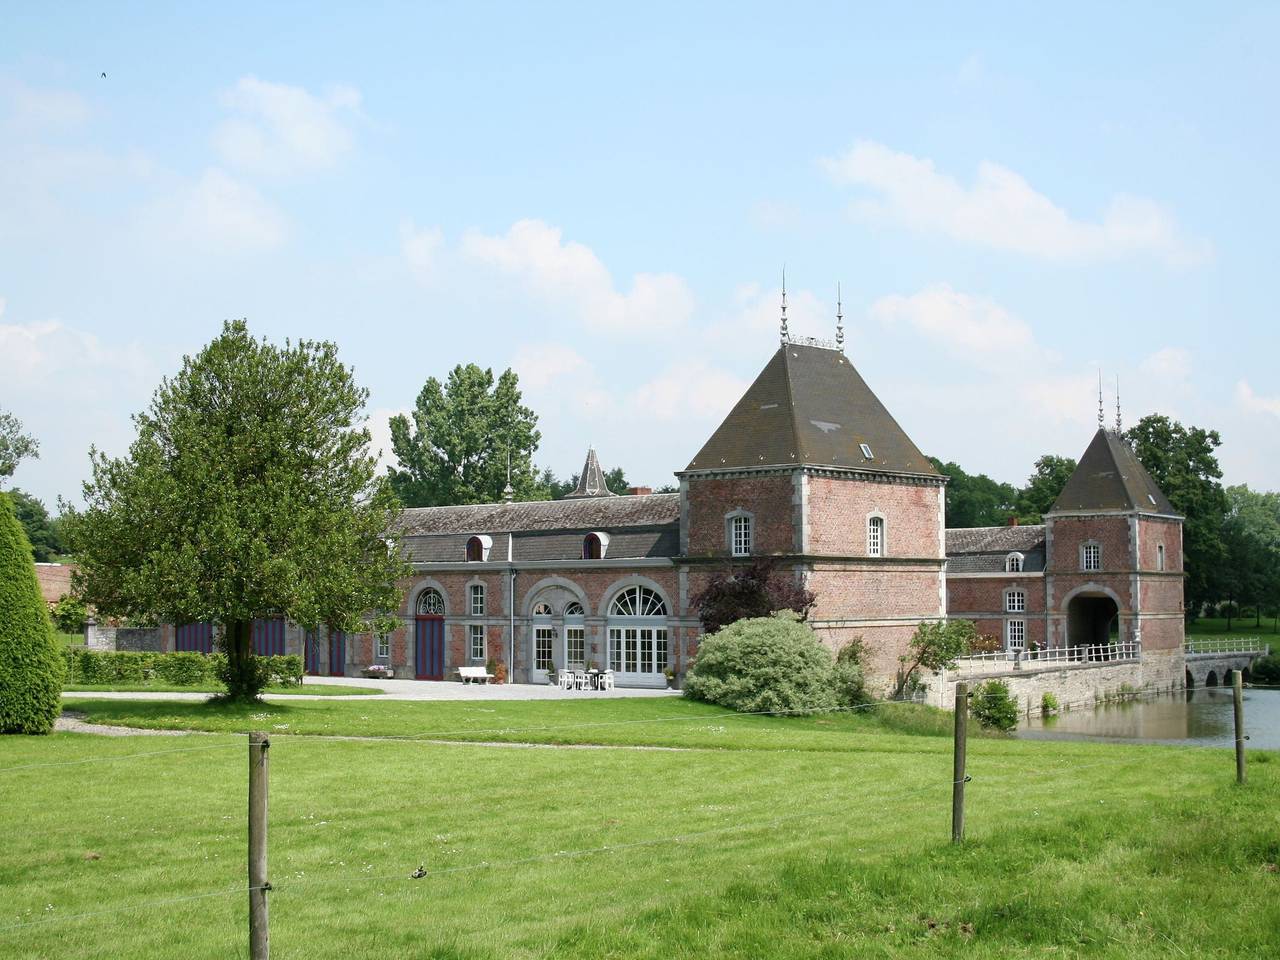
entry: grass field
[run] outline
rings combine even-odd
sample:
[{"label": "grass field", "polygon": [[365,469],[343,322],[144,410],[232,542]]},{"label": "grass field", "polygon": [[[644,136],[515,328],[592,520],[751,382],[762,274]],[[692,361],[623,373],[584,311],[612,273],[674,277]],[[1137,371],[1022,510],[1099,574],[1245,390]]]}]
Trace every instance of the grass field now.
[{"label": "grass field", "polygon": [[[103,685],[77,684],[64,684],[64,692],[73,693],[118,692],[188,692],[225,693],[225,687],[216,683],[182,686],[153,682],[138,684],[107,684]],[[263,693],[286,695],[345,696],[358,695],[380,695],[381,691],[374,688],[324,684],[307,684],[301,685],[278,685],[266,687]]]},{"label": "grass field", "polygon": [[1201,618],[1186,627],[1186,634],[1189,638],[1196,637],[1258,637],[1264,639],[1274,639],[1280,636],[1277,632],[1274,620],[1270,618],[1264,618],[1260,626],[1255,626],[1255,618],[1250,616],[1245,618],[1232,618],[1230,631],[1227,629],[1227,619]]},{"label": "grass field", "polygon": [[[722,749],[531,749],[273,736],[271,749],[270,894],[273,956],[278,958],[769,957],[1275,957],[1280,943],[1280,755],[1254,754],[1247,787],[1234,787],[1230,754],[1215,750],[979,739],[969,745],[968,842],[958,849],[947,843],[951,770],[947,737],[890,733],[882,718],[747,719],[676,700],[562,703],[295,703],[259,708],[260,717],[217,712],[204,726],[331,727],[403,735],[444,727],[480,737],[487,716],[510,737],[605,739],[630,745],[700,743]],[[11,957],[246,957],[245,832],[246,750],[241,737],[107,738],[62,733],[50,738],[0,738],[0,812],[8,828],[0,856],[0,956]],[[198,704],[89,703],[93,718],[159,723],[158,706],[171,710],[174,722],[197,724]],[[215,896],[173,903],[152,902],[211,892]],[[125,905],[138,909],[70,918]]]},{"label": "grass field", "polygon": [[85,641],[83,633],[68,633],[55,630],[54,633],[55,639],[60,649],[70,646],[85,646]]}]

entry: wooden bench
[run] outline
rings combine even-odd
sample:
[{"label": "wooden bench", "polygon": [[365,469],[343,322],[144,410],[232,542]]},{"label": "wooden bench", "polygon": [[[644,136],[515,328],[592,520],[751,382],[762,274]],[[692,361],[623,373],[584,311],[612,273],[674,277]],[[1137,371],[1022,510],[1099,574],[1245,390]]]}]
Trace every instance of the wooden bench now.
[{"label": "wooden bench", "polygon": [[465,683],[476,682],[487,683],[493,679],[493,675],[488,673],[484,666],[463,666],[456,669],[460,680]]}]

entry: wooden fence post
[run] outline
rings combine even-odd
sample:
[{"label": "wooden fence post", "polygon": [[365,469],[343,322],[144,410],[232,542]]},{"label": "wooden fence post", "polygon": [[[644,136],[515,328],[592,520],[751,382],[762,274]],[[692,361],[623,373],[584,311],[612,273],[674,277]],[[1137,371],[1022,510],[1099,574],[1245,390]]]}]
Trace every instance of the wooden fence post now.
[{"label": "wooden fence post", "polygon": [[254,731],[249,733],[249,792],[248,851],[250,960],[269,960],[269,936],[267,894],[271,887],[267,879],[267,840],[269,771],[268,762],[269,739],[266,733]]},{"label": "wooden fence post", "polygon": [[963,841],[964,829],[964,786],[967,779],[965,772],[966,760],[968,702],[968,682],[961,681],[956,684],[954,699],[953,789],[952,804],[952,843],[959,843]]},{"label": "wooden fence post", "polygon": [[1245,737],[1242,685],[1242,670],[1233,670],[1233,686],[1235,745],[1236,775],[1238,784],[1244,784],[1246,780],[1246,765],[1244,747]]}]

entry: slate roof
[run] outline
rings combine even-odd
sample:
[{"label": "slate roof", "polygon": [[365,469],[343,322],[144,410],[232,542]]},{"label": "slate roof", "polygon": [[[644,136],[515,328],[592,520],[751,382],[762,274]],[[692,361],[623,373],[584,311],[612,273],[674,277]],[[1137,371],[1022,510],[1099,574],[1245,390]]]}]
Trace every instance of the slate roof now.
[{"label": "slate roof", "polygon": [[[679,524],[673,523],[667,526],[615,531],[604,530],[610,537],[605,558],[675,557],[679,551]],[[582,559],[583,539],[588,531],[556,532],[516,532],[513,537],[512,550],[514,561],[561,560]],[[445,534],[407,537],[404,542],[409,560],[413,562],[462,562],[465,555],[465,546],[471,534]],[[506,535],[494,537],[490,559],[506,561]]]},{"label": "slate roof", "polygon": [[[688,467],[688,471],[784,465],[832,466],[912,475],[941,476],[897,423],[840,350],[789,342],[782,345]],[[862,453],[861,443],[871,448],[870,459]]]},{"label": "slate roof", "polygon": [[610,531],[617,528],[657,526],[679,522],[679,493],[632,496],[596,497],[569,500],[541,501],[434,507],[408,508],[402,514],[399,531],[405,536],[444,534],[493,534],[520,531]]},{"label": "slate roof", "polygon": [[1006,556],[1013,551],[1023,554],[1023,572],[1042,572],[1045,567],[1045,525],[1020,525],[992,527],[947,529],[946,535],[947,573],[1004,573]]},{"label": "slate roof", "polygon": [[1176,511],[1139,461],[1132,448],[1117,433],[1099,428],[1050,512],[1091,510],[1126,511],[1155,514],[1176,515]]}]

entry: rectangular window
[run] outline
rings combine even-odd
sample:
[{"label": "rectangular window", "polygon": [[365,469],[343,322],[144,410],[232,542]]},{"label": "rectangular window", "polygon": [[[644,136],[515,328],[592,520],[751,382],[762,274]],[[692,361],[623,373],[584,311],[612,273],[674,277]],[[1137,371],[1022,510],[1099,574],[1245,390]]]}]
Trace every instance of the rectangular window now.
[{"label": "rectangular window", "polygon": [[634,629],[626,629],[624,633],[623,668],[624,672],[633,673],[637,671],[638,661],[638,631]]},{"label": "rectangular window", "polygon": [[473,616],[485,616],[485,587],[481,584],[472,584],[470,587],[470,614]]},{"label": "rectangular window", "polygon": [[879,517],[873,517],[868,520],[867,533],[867,556],[878,557],[883,555],[884,527],[884,520]]},{"label": "rectangular window", "polygon": [[1006,612],[1023,612],[1025,609],[1025,593],[1020,590],[1011,590],[1006,595]]},{"label": "rectangular window", "polygon": [[468,626],[469,640],[469,657],[474,662],[484,662],[486,658],[485,653],[485,627],[480,624],[472,624]]},{"label": "rectangular window", "polygon": [[873,454],[871,449],[867,443],[860,443],[860,449],[864,457],[869,460],[873,458]]},{"label": "rectangular window", "polygon": [[537,627],[535,631],[535,670],[546,671],[552,669],[553,663],[552,651],[555,634],[554,628],[544,627]]},{"label": "rectangular window", "polygon": [[668,663],[667,629],[660,628],[655,631],[656,672],[663,672],[667,669]]},{"label": "rectangular window", "polygon": [[654,631],[650,629],[643,629],[639,631],[640,637],[640,657],[639,670],[643,673],[654,673]]},{"label": "rectangular window", "polygon": [[609,633],[609,669],[617,672],[621,672],[622,666],[621,651],[622,653],[622,630],[618,628],[610,628]]},{"label": "rectangular window", "polygon": [[567,659],[569,667],[583,667],[585,663],[585,627],[566,627]]},{"label": "rectangular window", "polygon": [[1006,648],[1011,651],[1020,650],[1025,650],[1025,645],[1026,633],[1024,620],[1008,620],[1006,626]]},{"label": "rectangular window", "polygon": [[1166,568],[1165,548],[1162,543],[1157,546],[1157,571],[1164,571]]},{"label": "rectangular window", "polygon": [[1082,569],[1086,571],[1099,571],[1101,568],[1100,557],[1100,545],[1095,543],[1089,543],[1084,545],[1082,553]]},{"label": "rectangular window", "polygon": [[737,516],[732,519],[732,555],[737,556],[749,556],[752,551],[752,539],[751,518],[746,516]]},{"label": "rectangular window", "polygon": [[390,648],[389,635],[382,634],[377,637],[376,642],[376,659],[385,660],[389,659]]}]

